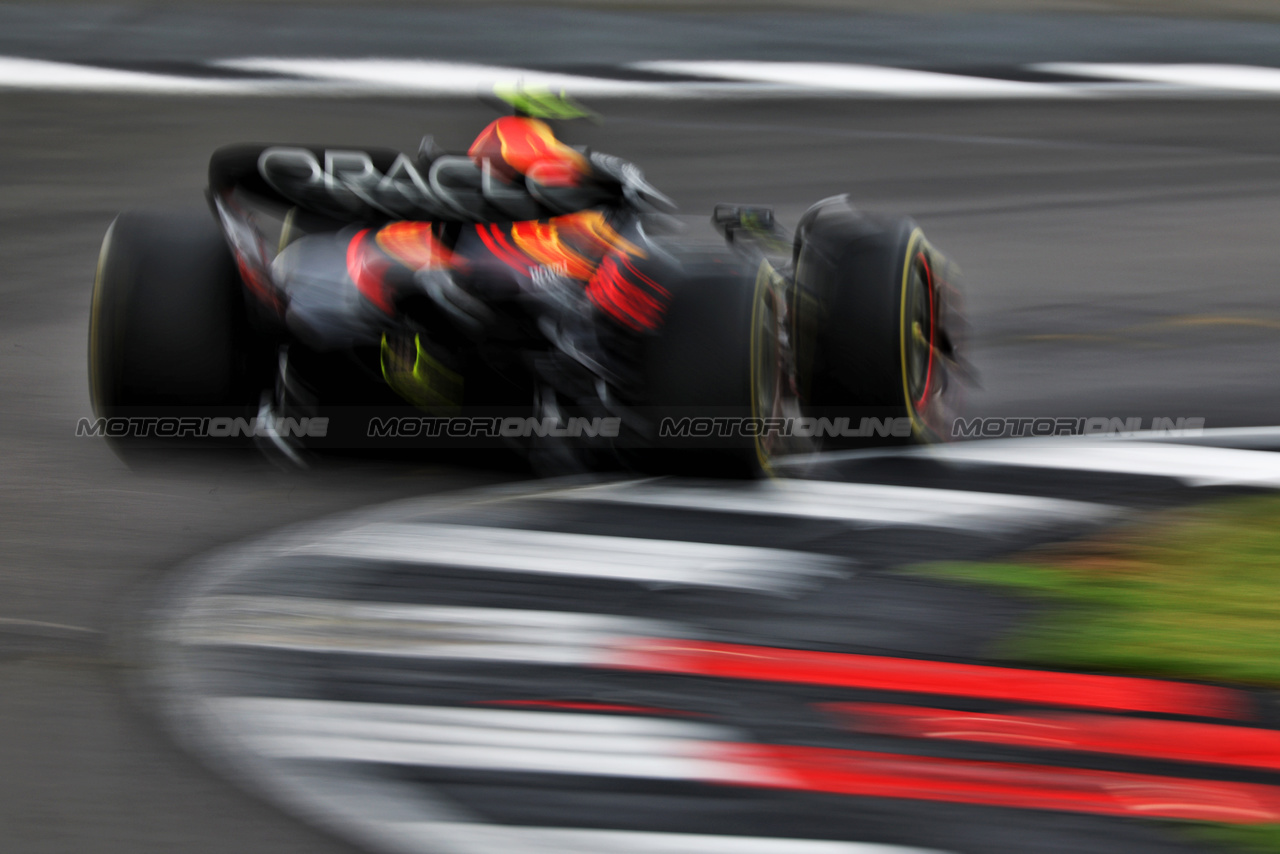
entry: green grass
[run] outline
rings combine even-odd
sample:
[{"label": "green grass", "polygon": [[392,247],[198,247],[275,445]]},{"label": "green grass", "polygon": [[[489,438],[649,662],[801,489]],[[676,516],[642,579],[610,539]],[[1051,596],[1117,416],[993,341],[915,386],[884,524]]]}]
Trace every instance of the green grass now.
[{"label": "green grass", "polygon": [[1058,605],[1023,633],[1006,641],[997,653],[1009,658],[1073,668],[1280,686],[1280,497],[1266,496],[1227,500],[1189,510],[1165,512],[1096,540],[1039,550],[1008,563],[949,563],[924,565],[916,570],[938,577],[997,586]]},{"label": "green grass", "polygon": [[1280,824],[1239,825],[1194,824],[1185,828],[1193,838],[1205,843],[1225,848],[1230,848],[1243,854],[1273,854],[1280,851]]},{"label": "green grass", "polygon": [[[996,653],[1015,660],[1073,668],[1280,687],[1280,495],[1222,501],[1186,510],[1161,513],[1097,539],[1037,550],[1008,563],[940,563],[915,568],[932,576],[990,585],[1038,599],[1052,606],[1024,632],[1007,640]],[[1280,854],[1280,824],[1243,825],[1190,822],[1176,825],[1201,843],[1247,854]]]}]

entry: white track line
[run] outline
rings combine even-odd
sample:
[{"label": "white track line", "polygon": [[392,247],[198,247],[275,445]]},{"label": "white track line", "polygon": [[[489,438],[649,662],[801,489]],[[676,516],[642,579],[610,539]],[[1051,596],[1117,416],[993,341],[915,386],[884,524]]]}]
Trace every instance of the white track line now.
[{"label": "white track line", "polygon": [[631,64],[638,70],[729,79],[837,92],[906,97],[967,97],[982,98],[1005,97],[1041,98],[1079,96],[1080,90],[1069,85],[1021,82],[871,65],[827,63],[734,61],[651,61]]},{"label": "white track line", "polygon": [[387,763],[502,771],[661,779],[736,781],[741,784],[778,785],[789,781],[766,764],[728,760],[728,751],[714,751],[715,743],[742,743],[744,736],[731,728],[708,724],[646,717],[458,707],[439,707],[266,698],[222,698],[207,700],[206,707],[228,731],[239,731],[255,751],[274,758]]},{"label": "white track line", "polygon": [[1121,510],[1107,505],[1029,496],[886,485],[800,480],[778,480],[759,483],[719,487],[695,487],[659,481],[638,481],[572,489],[539,496],[547,499],[612,503],[842,521],[871,526],[916,526],[973,530],[1000,531],[1062,521],[1078,522],[1114,518]]},{"label": "white track line", "polygon": [[495,85],[522,83],[529,86],[568,90],[578,95],[612,96],[621,95],[663,95],[668,85],[528,70],[520,68],[467,63],[384,59],[297,59],[262,57],[221,60],[213,65],[243,71],[295,75],[315,80],[379,91],[450,95],[470,95],[492,91]]},{"label": "white track line", "polygon": [[1280,94],[1280,69],[1254,66],[1199,64],[1132,64],[1110,63],[1046,63],[1031,66],[1036,70],[1052,73],[1157,84],[1184,89],[1196,89],[1245,94]]},{"label": "white track line", "polygon": [[13,57],[0,57],[0,89],[7,88],[42,90],[94,92],[130,92],[148,94],[205,95],[251,94],[265,88],[257,81],[198,78],[123,70]]},{"label": "white track line", "polygon": [[1260,450],[1280,450],[1280,427],[1207,428],[1197,431],[1140,431],[1128,436],[1123,435],[1109,437],[1107,441],[1144,441],[1171,444],[1201,445],[1214,447]]},{"label": "white track line", "polygon": [[1280,487],[1280,454],[1262,451],[1131,441],[1015,440],[963,443],[911,452],[953,462],[1165,477],[1179,480],[1190,486],[1241,486]]},{"label": "white track line", "polygon": [[600,854],[605,851],[611,854],[942,854],[934,850],[883,844],[824,840],[753,837],[549,827],[499,825],[453,822],[405,822],[392,824],[387,830],[409,845],[419,844],[422,851],[438,851],[441,843],[452,850],[490,854]]},{"label": "white track line", "polygon": [[0,57],[0,89],[206,96],[375,96],[379,95],[468,96],[490,92],[496,84],[522,83],[591,97],[708,98],[796,95],[815,97],[980,98],[1050,99],[1080,97],[1280,95],[1280,69],[1248,66],[1055,63],[1029,66],[1036,70],[1096,78],[1098,82],[1032,82],[861,64],[729,61],[661,61],[634,63],[632,69],[692,76],[703,80],[626,80],[484,64],[427,60],[248,57],[212,61],[209,67],[269,75],[259,79],[154,73],[17,57]]},{"label": "white track line", "polygon": [[837,573],[842,562],[834,558],[786,550],[651,539],[601,536],[447,524],[373,523],[291,548],[290,554],[465,567],[475,569],[600,578],[649,583],[720,587],[782,592]]},{"label": "white track line", "polygon": [[189,645],[245,646],[317,652],[590,667],[607,662],[609,650],[631,637],[689,637],[690,630],[661,621],[571,612],[408,605],[262,596],[221,596],[204,599],[177,628],[177,641]]}]

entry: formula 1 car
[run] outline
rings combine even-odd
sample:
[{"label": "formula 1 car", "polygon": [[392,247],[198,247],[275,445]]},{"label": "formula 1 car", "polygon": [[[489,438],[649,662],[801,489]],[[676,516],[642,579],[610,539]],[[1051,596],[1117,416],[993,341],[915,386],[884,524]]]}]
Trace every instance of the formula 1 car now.
[{"label": "formula 1 car", "polygon": [[247,440],[296,462],[327,448],[513,447],[545,471],[613,467],[709,472],[765,473],[784,454],[945,438],[963,376],[956,271],[908,217],[866,215],[840,195],[813,204],[791,236],[765,207],[719,205],[713,212],[716,241],[693,238],[668,201],[630,162],[561,144],[542,121],[525,114],[495,121],[467,154],[444,154],[427,137],[415,157],[389,150],[243,144],[217,150],[208,168],[210,213],[127,212],[113,221],[104,238],[94,287],[89,349],[92,396],[100,430],[123,452],[179,439]]}]

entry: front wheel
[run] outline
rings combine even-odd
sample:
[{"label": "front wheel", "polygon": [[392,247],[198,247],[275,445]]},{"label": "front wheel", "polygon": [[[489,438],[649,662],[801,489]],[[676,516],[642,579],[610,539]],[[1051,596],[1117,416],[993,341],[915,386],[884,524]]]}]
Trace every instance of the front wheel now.
[{"label": "front wheel", "polygon": [[752,326],[755,292],[751,267],[736,257],[716,255],[709,258],[683,259],[662,282],[670,298],[660,327],[642,341],[640,358],[643,373],[640,411],[647,447],[629,455],[628,464],[649,471],[730,478],[755,477],[759,472],[753,440],[738,426],[752,415]]},{"label": "front wheel", "polygon": [[961,324],[955,266],[929,243],[918,226],[906,217],[879,217],[859,213],[842,197],[821,202],[805,214],[797,231],[793,314],[801,398],[807,414],[827,419],[821,432],[824,447],[865,447],[873,445],[945,440],[959,405]]}]

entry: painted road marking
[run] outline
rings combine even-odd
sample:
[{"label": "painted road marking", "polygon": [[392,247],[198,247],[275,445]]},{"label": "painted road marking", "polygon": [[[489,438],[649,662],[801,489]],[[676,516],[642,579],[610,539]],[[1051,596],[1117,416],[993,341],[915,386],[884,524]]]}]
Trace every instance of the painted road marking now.
[{"label": "painted road marking", "polygon": [[1264,95],[1280,94],[1280,69],[1254,66],[1211,64],[1143,64],[1109,63],[1045,63],[1030,66],[1035,70],[1058,74],[1132,81],[1140,83],[1161,84],[1175,91],[1199,89],[1228,93]]},{"label": "painted road marking", "polygon": [[[469,705],[413,705],[260,697],[192,697],[195,727],[215,734],[222,755],[240,759],[286,791],[291,780],[295,802],[386,850],[425,851],[433,844],[484,854],[521,848],[540,854],[615,851],[629,854],[920,854],[921,850],[835,841],[480,824],[391,780],[385,766],[452,768],[521,786],[514,773],[685,781],[716,786],[1111,815],[1247,823],[1280,821],[1280,788],[1266,785],[1054,766],[879,752],[754,742],[765,733],[747,732],[686,709],[592,700],[591,691],[530,700],[490,690]],[[867,704],[828,705],[846,689],[983,698],[1008,703],[1213,717],[1248,716],[1249,695],[1217,687],[1166,681],[712,642],[696,626],[604,615],[258,596],[206,596],[190,603],[170,631],[188,645],[248,645],[313,651],[528,664],[521,677],[537,679],[540,665],[568,665],[589,685],[595,668],[606,682],[674,676],[673,682],[712,689],[721,680],[812,686],[819,708],[861,714],[864,730],[892,735],[1045,747],[1042,722],[1049,721],[1061,749],[1266,768],[1280,755],[1280,736],[1271,731],[1200,723],[1030,711],[994,714]],[[786,592],[841,575],[843,563],[802,552],[471,526],[399,522],[323,531],[317,539],[261,550],[259,560],[329,557],[447,567]],[[957,528],[1021,524],[1067,516],[1075,522],[1107,517],[1116,507],[998,494],[820,482],[678,489],[672,481],[653,480],[526,495],[527,499],[711,509],[788,518],[831,518],[863,524],[910,524]],[[918,452],[962,462],[997,454],[994,463],[1176,477],[1192,484],[1280,479],[1267,454],[1136,442],[1021,442],[982,442]],[[549,776],[541,779],[558,798],[570,795]]]},{"label": "painted road marking", "polygon": [[725,678],[986,698],[1025,703],[1215,717],[1237,717],[1248,713],[1247,696],[1229,689],[1152,679],[1024,669],[927,660],[683,640],[635,640],[613,653],[606,666],[657,672]]},{"label": "painted road marking", "polygon": [[630,66],[639,70],[672,74],[691,75],[845,93],[906,97],[1045,98],[1079,96],[1084,90],[1070,84],[1034,83],[860,64],[740,61],[656,61],[636,63]]},{"label": "painted road marking", "polygon": [[827,840],[733,836],[556,827],[499,825],[455,822],[407,822],[390,825],[387,831],[407,843],[421,845],[423,850],[438,851],[443,847],[454,850],[500,854],[599,854],[606,852],[613,854],[943,854],[937,850],[884,844]]},{"label": "painted road marking", "polygon": [[896,525],[992,531],[1002,531],[1053,522],[1078,522],[1114,519],[1122,512],[1120,508],[1094,503],[996,493],[857,483],[782,479],[757,483],[722,487],[697,486],[659,480],[632,481],[553,492],[539,497],[556,500],[583,501],[841,521],[866,525]]},{"label": "painted road marking", "polygon": [[965,443],[915,450],[907,453],[926,455],[953,462],[1174,478],[1190,486],[1243,486],[1280,487],[1280,455],[1271,452],[1201,446],[1179,445],[1134,441],[1046,440],[1020,440],[1014,439]]},{"label": "painted road marking", "polygon": [[470,63],[383,59],[298,59],[262,57],[216,61],[215,66],[243,71],[290,75],[340,86],[353,87],[371,91],[471,96],[479,92],[491,92],[496,84],[521,82],[528,86],[549,88],[558,91],[563,88],[579,95],[614,96],[665,94],[667,84],[597,78],[593,77]]},{"label": "painted road marking", "polygon": [[416,605],[309,599],[298,597],[222,596],[206,598],[185,620],[178,639],[184,644],[258,647],[314,652],[420,658],[483,660],[525,664],[591,666],[599,663],[605,650],[618,646],[623,638],[663,636],[680,637],[688,630],[663,621],[571,612]]},{"label": "painted road marking", "polygon": [[846,717],[852,730],[914,738],[969,741],[1045,749],[1112,754],[1166,760],[1280,770],[1280,731],[1205,723],[1099,715],[1044,713],[1014,715],[992,714],[870,703],[832,703],[823,707]]},{"label": "painted road marking", "polygon": [[229,596],[210,599],[187,619],[180,636],[186,644],[240,645],[348,653],[569,665],[731,679],[984,698],[1032,704],[1213,717],[1238,717],[1249,713],[1245,694],[1217,687],[1153,679],[1024,669],[928,660],[711,642],[687,638],[676,623],[569,612],[380,604],[268,597]]},{"label": "painted road marking", "polygon": [[257,751],[278,758],[301,758],[561,774],[684,780],[739,780],[748,785],[785,785],[788,780],[751,761],[717,760],[701,747],[706,744],[741,741],[743,735],[728,727],[659,718],[483,708],[438,707],[265,698],[226,698],[207,701],[212,712],[241,731]]},{"label": "painted road marking", "polygon": [[845,561],[820,555],[776,549],[652,539],[574,534],[516,529],[425,523],[372,523],[291,548],[289,555],[319,556],[464,567],[472,569],[600,578],[627,581],[783,592],[840,574]]},{"label": "painted road marking", "polygon": [[496,83],[521,83],[593,97],[684,98],[761,97],[800,95],[815,97],[976,98],[1183,97],[1280,96],[1280,69],[1248,66],[1168,64],[1051,63],[1026,66],[1034,71],[1065,74],[1092,81],[1039,82],[863,64],[731,61],[658,61],[634,63],[618,70],[677,75],[685,79],[624,79],[496,65],[433,60],[258,57],[229,58],[207,62],[194,73],[154,72],[18,57],[0,57],[0,88],[51,91],[73,91],[198,96],[469,96],[490,92]]},{"label": "painted road marking", "polygon": [[66,91],[188,95],[214,95],[251,94],[265,90],[264,82],[201,78],[106,68],[59,62],[11,57],[0,57],[0,88]]},{"label": "painted road marking", "polygon": [[1247,823],[1280,821],[1280,788],[1264,785],[1036,765],[747,742],[733,728],[659,718],[266,698],[239,697],[206,700],[207,711],[261,754],[278,759],[341,761],[509,772],[693,781],[736,787],[770,788],[857,796],[886,797],[1099,814]]}]

